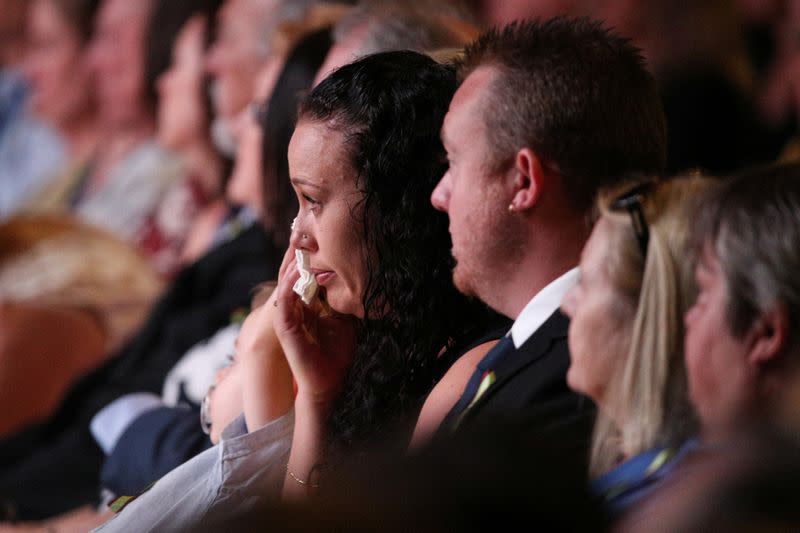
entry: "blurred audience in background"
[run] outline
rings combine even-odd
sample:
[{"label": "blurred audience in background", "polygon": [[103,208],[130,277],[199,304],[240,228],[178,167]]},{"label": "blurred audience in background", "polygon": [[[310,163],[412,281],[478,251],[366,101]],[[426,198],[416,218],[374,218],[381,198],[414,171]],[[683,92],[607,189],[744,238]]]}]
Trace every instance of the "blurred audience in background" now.
[{"label": "blurred audience in background", "polygon": [[75,380],[99,365],[139,328],[151,305],[162,289],[162,282],[146,262],[125,243],[102,231],[71,220],[45,217],[19,217],[0,225],[0,401],[14,407],[0,419],[0,436],[5,437],[29,425],[46,419],[55,410],[67,389]]},{"label": "blurred audience in background", "polygon": [[734,4],[727,0],[700,0],[684,4],[678,9],[671,3],[658,0],[647,0],[642,2],[605,0],[598,2],[586,2],[587,14],[603,20],[641,47],[651,70],[659,81],[668,127],[668,172],[681,172],[697,167],[713,173],[731,172],[747,166],[766,163],[775,159],[781,151],[786,135],[773,129],[761,119],[754,102],[757,93],[753,67],[749,60],[740,20]]},{"label": "blurred audience in background", "polygon": [[212,116],[209,94],[209,86],[204,67],[205,52],[214,34],[214,22],[221,0],[207,0],[200,2],[188,0],[175,0],[168,2],[160,1],[152,16],[149,30],[151,43],[168,37],[166,45],[171,45],[171,60],[166,71],[160,63],[164,54],[151,52],[147,65],[150,71],[162,73],[155,78],[158,98],[156,139],[160,146],[180,158],[181,175],[164,193],[155,212],[150,215],[136,238],[138,247],[150,257],[156,269],[163,275],[169,277],[192,258],[184,256],[184,249],[194,221],[205,207],[222,195],[223,184],[230,165],[216,149],[210,136]]},{"label": "blurred audience in background", "polygon": [[[97,154],[83,171],[71,176],[75,181],[65,201],[80,216],[91,223],[104,227],[133,242],[147,219],[155,209],[164,191],[178,175],[177,162],[154,142],[156,102],[149,89],[156,79],[147,77],[146,63],[148,22],[156,5],[154,0],[132,3],[121,0],[103,0],[96,21],[96,31],[90,46],[90,65],[94,74],[95,88],[104,142]],[[158,53],[169,54],[171,47],[164,47]]]},{"label": "blurred audience in background", "polygon": [[477,36],[479,28],[460,16],[463,12],[443,3],[425,1],[419,2],[393,2],[389,0],[377,0],[370,2],[364,2],[352,9],[334,28],[334,46],[319,71],[315,82],[319,82],[337,68],[363,56],[387,50],[409,49],[422,52],[462,47]]},{"label": "blurred audience in background", "polygon": [[[480,279],[530,278],[548,257],[576,259],[570,228],[598,221],[583,255],[578,284],[563,303],[573,327],[555,340],[572,359],[568,380],[589,412],[599,406],[591,458],[583,450],[586,440],[543,432],[540,418],[465,427],[450,436],[451,420],[436,429],[448,406],[466,391],[459,376],[439,380],[418,421],[412,455],[361,455],[332,467],[319,481],[300,479],[293,488],[320,496],[292,506],[275,503],[244,516],[222,518],[219,528],[268,524],[279,529],[351,529],[482,530],[514,517],[542,529],[687,531],[797,528],[796,508],[788,497],[797,482],[800,386],[794,355],[800,212],[797,194],[800,154],[800,0],[380,0],[3,0],[0,9],[0,403],[0,520],[39,521],[0,526],[0,531],[87,531],[110,516],[105,505],[113,495],[134,494],[212,445],[199,422],[200,402],[231,351],[258,284],[277,277],[299,205],[290,181],[287,156],[299,99],[329,74],[363,56],[398,49],[411,49],[464,69],[464,48],[490,28],[522,19],[595,19],[637,46],[657,86],[666,122],[666,171],[660,175],[613,175],[608,180],[646,185],[604,192],[594,212],[558,210],[564,218],[546,247],[505,240]],[[586,93],[526,82],[512,107],[478,108],[495,141],[505,139],[517,110],[557,94],[561,102],[535,114],[556,117],[567,147],[582,145],[592,128],[631,115],[631,131],[651,120],[629,100],[607,97],[585,114]],[[474,202],[473,219],[495,199],[505,215],[508,198],[463,181],[451,185]],[[553,197],[553,189],[519,172],[502,183],[532,191],[539,212]],[[614,159],[606,152],[580,170],[548,165],[576,184]],[[476,225],[461,237],[470,243],[500,226],[519,237],[520,225]],[[455,129],[478,170],[483,140]],[[587,206],[595,189],[577,184],[564,196]],[[565,450],[579,450],[592,465],[588,478],[580,461],[564,462]],[[532,394],[531,387],[505,392],[512,403]],[[459,361],[464,380],[475,372],[477,360]],[[522,294],[490,292],[502,307]],[[528,217],[512,203],[506,222]],[[536,54],[526,50],[508,64],[520,65]],[[242,409],[235,391],[227,420]],[[233,379],[227,391],[244,388]],[[452,266],[464,273],[461,256]]]},{"label": "blurred audience in background", "polygon": [[219,149],[228,156],[233,156],[235,144],[231,129],[231,121],[250,103],[257,74],[270,52],[270,41],[275,27],[282,21],[288,19],[300,19],[312,0],[226,0],[219,13],[215,40],[206,58],[206,67],[213,79],[211,92],[215,115],[213,135]]},{"label": "blurred audience in background", "polygon": [[[149,401],[146,409],[129,409],[124,421],[118,414],[113,419],[119,438],[114,442],[97,431],[113,411],[120,412],[113,405],[96,416],[92,424],[95,437],[103,441],[107,457],[100,475],[103,486],[116,494],[135,494],[152,482],[197,453],[209,447],[210,443],[200,424],[200,403],[214,380],[214,373],[231,355],[241,319],[220,329],[208,341],[202,355],[196,347],[178,361],[165,378],[160,401]],[[234,175],[243,189],[251,189],[254,193],[246,197],[246,206],[264,219],[271,209],[265,209],[265,194],[257,194],[271,189],[273,182],[279,179],[288,183],[288,167],[281,165],[295,121],[294,104],[311,82],[330,45],[329,29],[324,28],[300,37],[296,48],[274,52],[274,61],[268,62],[260,77],[261,84],[255,98],[257,114],[248,111],[246,135],[259,142],[241,142]],[[269,225],[266,221],[263,226],[275,245],[284,248],[288,242],[277,237],[276,232],[288,238],[288,223]],[[287,190],[280,201],[276,198],[270,202],[291,205],[296,201]],[[272,124],[269,129],[265,126],[268,121]]]},{"label": "blurred audience in background", "polygon": [[[30,46],[35,49],[35,43],[30,43],[26,28],[34,23],[29,16],[31,0],[7,0],[0,11],[0,218],[5,218],[17,211],[34,192],[44,185],[49,175],[57,171],[66,159],[66,147],[56,131],[34,115],[28,104],[31,90],[21,70]],[[82,37],[76,30],[72,36],[68,27],[65,34],[58,36],[69,41],[73,38],[79,42],[73,44],[79,48]],[[71,43],[59,43],[64,45],[68,49]],[[91,25],[91,21],[81,23]]]},{"label": "blurred audience in background", "polygon": [[[210,133],[214,146],[225,157],[233,159],[236,155],[241,129],[236,127],[239,118],[246,115],[246,110],[252,101],[258,75],[271,53],[276,29],[279,24],[296,23],[305,17],[310,0],[224,0],[216,18],[213,41],[205,56],[204,63],[206,72],[210,78],[210,95],[212,114]],[[211,202],[199,215],[188,236],[182,252],[183,262],[191,261],[203,255],[213,243],[213,237],[221,225],[235,217],[239,207],[246,202],[228,197]],[[225,189],[230,178],[230,168],[227,168],[221,185]]]},{"label": "blurred audience in background", "polygon": [[[66,146],[66,164],[77,168],[87,164],[97,149],[101,133],[92,79],[88,59],[88,46],[94,34],[93,24],[100,4],[99,0],[34,0],[32,4],[27,26],[29,43],[24,69],[32,89],[30,104],[35,113],[58,131]],[[56,178],[61,169],[48,175],[48,182]]]},{"label": "blurred audience in background", "polygon": [[[775,61],[786,63],[781,57],[784,53],[765,59],[763,51],[753,51],[744,21],[781,20],[780,27],[788,24],[775,14],[790,10],[793,1],[759,3],[742,0],[742,7],[728,0],[698,0],[677,5],[666,0],[511,0],[500,2],[487,0],[475,2],[479,16],[488,24],[506,23],[517,18],[550,17],[558,15],[587,16],[603,21],[642,49],[650,70],[658,78],[668,125],[669,144],[667,170],[674,173],[698,167],[712,173],[728,173],[747,166],[768,163],[780,154],[789,136],[795,133],[795,125],[786,120],[791,113],[786,68],[775,79],[782,102],[772,105],[781,109],[765,115],[760,108],[762,81],[755,77]],[[793,54],[797,46],[793,32],[787,41]]]},{"label": "blurred audience in background", "polygon": [[[214,230],[207,253],[180,271],[153,309],[145,325],[117,352],[115,358],[74,387],[57,413],[46,423],[1,442],[0,456],[13,466],[0,475],[0,494],[19,519],[42,519],[63,513],[54,524],[95,523],[99,515],[85,505],[99,499],[101,467],[103,482],[116,491],[138,490],[210,444],[201,431],[197,409],[209,382],[203,384],[201,368],[179,370],[174,367],[192,347],[241,320],[241,313],[248,309],[252,291],[259,282],[275,277],[289,233],[290,219],[268,216],[266,205],[281,204],[288,213],[295,201],[292,188],[284,186],[282,199],[265,200],[277,182],[288,182],[286,152],[294,121],[293,104],[310,83],[328,47],[316,51],[316,64],[309,57],[297,58],[300,63],[285,67],[282,58],[290,49],[277,49],[276,62],[264,68],[271,79],[264,79],[256,100],[262,104],[278,82],[281,92],[273,107],[254,106],[259,112],[254,116],[248,106],[245,112],[263,125],[269,116],[271,131],[278,137],[270,140],[263,163],[259,153],[238,158],[234,172],[244,183],[264,182],[255,186],[264,196],[247,194],[237,200],[243,204]],[[65,483],[48,486],[52,498],[42,499],[40,487],[53,473],[54,464],[67,462]],[[202,362],[211,377],[220,360],[220,352]],[[152,396],[160,396],[163,390],[167,403],[153,403]],[[106,416],[94,420],[97,413],[107,406]],[[198,6],[187,1],[183,7],[192,11]],[[141,393],[150,393],[151,399],[143,403]],[[247,147],[260,151],[258,142]],[[201,397],[190,394],[199,388]],[[272,220],[269,228],[261,220]]]}]

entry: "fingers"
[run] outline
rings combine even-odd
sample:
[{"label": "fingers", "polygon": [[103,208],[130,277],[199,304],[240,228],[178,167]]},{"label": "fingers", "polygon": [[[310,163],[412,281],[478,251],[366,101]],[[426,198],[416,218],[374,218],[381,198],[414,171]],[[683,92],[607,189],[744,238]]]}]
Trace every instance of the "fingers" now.
[{"label": "fingers", "polygon": [[[301,277],[296,268],[288,268],[286,273],[280,278],[276,292],[276,298],[273,303],[275,316],[280,330],[286,331],[290,331],[298,327],[302,322],[302,304],[299,297],[294,293],[293,288],[294,284]],[[295,261],[291,260],[290,266],[295,265]]]},{"label": "fingers", "polygon": [[281,277],[275,291],[278,302],[282,303],[286,300],[294,301],[295,300],[299,300],[299,296],[294,293],[293,288],[294,285],[300,277],[300,274],[296,267],[296,261],[293,259],[289,264],[286,272]]},{"label": "fingers", "polygon": [[[277,307],[277,301],[280,297],[281,291],[281,287],[286,285],[287,277],[292,277],[295,275],[299,276],[296,259],[287,252],[284,258],[279,275],[277,285],[273,293],[274,297],[272,300],[273,307]],[[294,280],[290,282],[289,286],[293,287]]]},{"label": "fingers", "polygon": [[286,251],[282,260],[281,266],[279,270],[279,279],[292,269],[296,269],[294,265],[296,262],[295,249],[293,245],[289,245]]}]

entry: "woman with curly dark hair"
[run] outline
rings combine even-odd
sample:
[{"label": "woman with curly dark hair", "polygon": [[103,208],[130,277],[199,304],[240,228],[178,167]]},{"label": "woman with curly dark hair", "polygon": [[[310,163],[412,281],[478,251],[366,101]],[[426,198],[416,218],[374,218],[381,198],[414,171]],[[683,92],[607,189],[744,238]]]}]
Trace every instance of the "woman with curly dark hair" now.
[{"label": "woman with curly dark hair", "polygon": [[[376,54],[341,68],[317,86],[301,103],[296,129],[288,148],[289,176],[300,206],[277,285],[267,302],[253,310],[242,325],[231,370],[221,380],[236,373],[238,382],[223,387],[231,394],[241,393],[242,415],[222,430],[218,452],[208,451],[170,473],[103,527],[102,531],[125,531],[133,525],[168,531],[184,531],[230,517],[279,494],[282,486],[288,494],[299,488],[301,493],[318,482],[310,473],[313,467],[387,442],[404,451],[416,425],[435,426],[454,403],[473,368],[461,373],[458,367],[487,352],[508,327],[480,303],[460,295],[451,282],[453,263],[447,218],[433,208],[428,199],[446,166],[439,131],[456,83],[453,70],[413,51]],[[301,278],[306,284],[302,299],[293,290]],[[417,419],[424,401],[427,411]]]},{"label": "woman with curly dark hair", "polygon": [[341,68],[318,85],[301,105],[298,124],[289,147],[290,176],[300,203],[289,252],[299,251],[320,288],[320,297],[334,313],[323,318],[306,306],[291,289],[301,276],[290,260],[277,289],[275,329],[297,385],[294,437],[283,494],[303,493],[317,482],[312,471],[332,453],[352,453],[386,439],[405,448],[423,401],[450,364],[472,346],[489,323],[486,308],[458,293],[451,280],[453,263],[447,218],[430,206],[429,195],[447,167],[439,132],[456,84],[454,72],[423,55],[410,52],[391,52],[371,56]]}]

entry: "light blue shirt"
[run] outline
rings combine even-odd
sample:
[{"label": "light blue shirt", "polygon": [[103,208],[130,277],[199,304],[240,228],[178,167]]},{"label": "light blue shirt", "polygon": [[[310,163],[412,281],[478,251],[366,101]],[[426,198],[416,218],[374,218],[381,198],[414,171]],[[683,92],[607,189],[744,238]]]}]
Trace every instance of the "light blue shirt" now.
[{"label": "light blue shirt", "polygon": [[291,446],[294,423],[294,409],[285,415],[248,434],[243,414],[223,431],[220,443],[193,458],[161,478],[155,485],[132,501],[114,517],[94,531],[103,533],[126,532],[177,532],[202,530],[201,524],[214,519],[218,520],[236,513],[250,510],[260,503],[278,498],[282,487]]},{"label": "light blue shirt", "polygon": [[27,92],[24,81],[18,73],[8,70],[0,71],[0,220],[7,218],[24,205],[27,200],[51,179],[55,178],[67,163],[67,152],[65,144],[57,132],[33,116],[26,108]]}]

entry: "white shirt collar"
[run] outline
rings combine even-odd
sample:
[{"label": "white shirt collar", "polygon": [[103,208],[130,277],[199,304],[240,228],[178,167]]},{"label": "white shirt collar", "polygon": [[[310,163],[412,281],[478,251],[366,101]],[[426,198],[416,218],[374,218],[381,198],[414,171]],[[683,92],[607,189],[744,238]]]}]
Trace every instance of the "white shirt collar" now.
[{"label": "white shirt collar", "polygon": [[547,285],[532,298],[524,308],[511,327],[510,334],[517,349],[528,340],[535,332],[556,310],[561,304],[562,300],[570,288],[578,281],[578,268],[574,267]]}]

